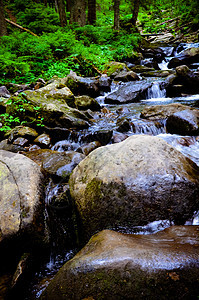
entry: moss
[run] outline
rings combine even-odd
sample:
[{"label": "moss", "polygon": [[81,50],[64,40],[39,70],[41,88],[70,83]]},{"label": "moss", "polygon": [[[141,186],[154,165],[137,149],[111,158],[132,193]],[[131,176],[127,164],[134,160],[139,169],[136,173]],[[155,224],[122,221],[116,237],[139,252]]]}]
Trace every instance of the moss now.
[{"label": "moss", "polygon": [[101,186],[102,182],[98,180],[95,178],[87,184],[85,191],[85,197],[91,200],[92,207],[95,203],[95,201],[101,199],[103,196],[101,190]]},{"label": "moss", "polygon": [[112,76],[113,74],[118,73],[122,71],[129,71],[128,67],[123,63],[115,62],[111,62],[111,63],[105,66],[106,72],[108,76]]}]

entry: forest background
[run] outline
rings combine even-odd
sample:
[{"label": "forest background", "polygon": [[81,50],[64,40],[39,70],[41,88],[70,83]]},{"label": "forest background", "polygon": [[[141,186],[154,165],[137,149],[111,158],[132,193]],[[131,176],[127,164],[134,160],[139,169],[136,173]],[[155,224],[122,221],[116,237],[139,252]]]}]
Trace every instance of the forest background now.
[{"label": "forest background", "polygon": [[[0,84],[4,86],[7,82],[18,83],[28,83],[35,82],[39,77],[48,80],[55,76],[64,77],[72,70],[84,76],[96,76],[105,69],[107,63],[111,61],[134,61],[139,54],[139,48],[143,40],[142,35],[149,33],[160,33],[169,32],[185,41],[194,32],[198,32],[199,26],[198,0],[192,0],[109,0],[38,0],[0,0]],[[178,20],[173,27],[172,20]],[[194,35],[195,41],[199,38]],[[21,30],[16,24],[22,27]]]}]

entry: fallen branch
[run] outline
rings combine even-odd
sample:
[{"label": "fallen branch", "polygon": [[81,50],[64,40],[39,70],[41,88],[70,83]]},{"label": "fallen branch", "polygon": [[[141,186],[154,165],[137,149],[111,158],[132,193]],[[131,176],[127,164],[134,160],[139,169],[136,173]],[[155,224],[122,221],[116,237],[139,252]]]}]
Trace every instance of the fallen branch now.
[{"label": "fallen branch", "polygon": [[155,34],[149,33],[151,34],[141,34],[141,36],[147,36],[145,37],[152,36],[160,36],[166,34],[164,33],[153,33]]},{"label": "fallen branch", "polygon": [[28,29],[27,29],[12,21],[8,19],[5,19],[7,22],[19,28],[20,29],[25,31],[29,33],[34,36],[39,37],[39,36],[34,33]]},{"label": "fallen branch", "polygon": [[159,24],[158,26],[162,25],[166,23],[169,23],[173,21],[181,18],[179,15],[178,17],[171,19],[165,21]]}]

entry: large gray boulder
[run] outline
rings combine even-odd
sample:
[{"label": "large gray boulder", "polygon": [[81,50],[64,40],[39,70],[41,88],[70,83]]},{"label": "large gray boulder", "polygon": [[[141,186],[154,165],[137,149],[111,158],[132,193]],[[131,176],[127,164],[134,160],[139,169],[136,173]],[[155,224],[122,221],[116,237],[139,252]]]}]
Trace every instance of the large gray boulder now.
[{"label": "large gray boulder", "polygon": [[111,93],[107,96],[105,98],[104,102],[108,104],[122,104],[126,103],[137,102],[142,99],[145,99],[147,94],[148,89],[152,86],[152,83],[149,83],[145,81],[137,81],[133,82],[129,82],[125,84],[125,85],[121,87],[116,91]]},{"label": "large gray boulder", "polygon": [[199,287],[199,245],[198,226],[173,226],[161,232],[150,235],[127,235],[108,230],[105,230],[93,236],[89,242],[73,259],[68,262],[61,268],[47,288],[43,293],[40,299],[56,300],[69,299],[73,300],[90,299],[105,299],[109,300],[136,299],[147,299],[151,300],[156,299],[176,299],[197,299]]},{"label": "large gray boulder", "polygon": [[44,178],[38,165],[28,158],[20,154],[17,154],[2,150],[0,150],[0,242],[6,238],[15,237],[22,234],[26,234],[33,239],[36,237],[44,238],[43,209],[43,194],[45,186]]},{"label": "large gray boulder", "polygon": [[119,143],[98,148],[92,152],[74,169],[70,179],[70,188],[71,194],[76,204],[78,213],[81,221],[82,237],[88,238],[97,231],[107,228],[116,228],[119,226],[130,228],[136,225],[144,225],[151,221],[168,219],[175,222],[175,224],[182,224],[191,217],[195,210],[199,209],[199,167],[194,163],[162,139],[152,136],[134,135]]}]

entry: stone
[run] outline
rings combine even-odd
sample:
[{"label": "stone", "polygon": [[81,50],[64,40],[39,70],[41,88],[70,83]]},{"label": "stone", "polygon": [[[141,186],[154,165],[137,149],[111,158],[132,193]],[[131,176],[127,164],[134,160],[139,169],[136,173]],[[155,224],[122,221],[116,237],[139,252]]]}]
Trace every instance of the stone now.
[{"label": "stone", "polygon": [[132,70],[137,73],[151,72],[156,70],[155,69],[150,67],[138,65],[136,65],[136,66],[131,68],[131,70]]},{"label": "stone", "polygon": [[[74,127],[79,127],[83,128],[88,127],[88,119],[84,113],[76,109],[68,106],[69,104],[74,106],[74,96],[70,90],[62,83],[58,81],[54,83],[48,84],[48,85],[35,91],[26,91],[23,95],[31,104],[40,108],[40,113],[44,120],[45,125],[49,126],[69,128]],[[28,107],[27,106],[26,111],[27,115],[32,113],[28,111]]]},{"label": "stone", "polygon": [[81,96],[75,97],[75,105],[77,109],[81,110],[85,110],[89,109],[93,111],[100,111],[101,107],[97,101],[89,96],[85,95]]},{"label": "stone", "polygon": [[9,98],[11,97],[11,94],[10,93],[5,86],[1,86],[0,89],[0,97]]},{"label": "stone", "polygon": [[121,87],[116,91],[111,93],[107,96],[105,98],[104,102],[107,104],[121,104],[126,103],[137,102],[142,99],[145,99],[148,90],[152,85],[152,83],[149,83],[145,81],[140,82],[135,81],[137,82],[129,82],[124,85]]},{"label": "stone", "polygon": [[123,71],[124,72],[130,71],[126,64],[124,63],[116,62],[112,61],[114,62],[111,62],[105,66],[105,69],[108,77],[109,75],[111,79],[112,78],[113,78],[119,74],[119,73]]},{"label": "stone", "polygon": [[169,116],[166,122],[166,127],[168,132],[173,134],[188,135],[198,135],[199,133],[199,110],[197,109],[187,109],[174,113],[173,115]]},{"label": "stone", "polygon": [[39,144],[41,146],[46,147],[50,146],[51,142],[50,136],[47,134],[44,133],[40,135],[34,140],[34,143]]},{"label": "stone", "polygon": [[28,233],[29,238],[31,238],[42,235],[42,228],[45,224],[42,224],[43,210],[44,177],[42,174],[39,166],[31,160],[23,155],[19,154],[15,154],[4,150],[0,150],[0,204],[1,202],[0,211],[0,241],[6,238],[8,238],[22,234]]},{"label": "stone", "polygon": [[82,153],[87,156],[89,153],[101,146],[101,143],[98,141],[94,141],[89,143],[85,145],[84,145],[81,147],[76,150]]},{"label": "stone", "polygon": [[91,152],[73,171],[69,181],[71,194],[76,204],[77,210],[81,221],[82,237],[88,238],[95,232],[107,228],[118,228],[118,226],[129,228],[133,226],[145,225],[152,221],[168,219],[176,224],[184,224],[185,221],[192,217],[193,213],[199,209],[199,169],[196,164],[182,154],[162,139],[154,136],[134,135],[119,143],[101,147]]},{"label": "stone", "polygon": [[83,249],[64,265],[55,276],[40,298],[42,300],[56,300],[69,299],[73,300],[88,299],[105,299],[110,300],[135,299],[140,300],[151,299],[196,299],[198,295],[199,285],[198,279],[199,275],[199,226],[173,226],[155,234],[147,235],[136,235],[124,234],[109,230],[105,230],[93,236]]},{"label": "stone", "polygon": [[8,137],[9,141],[10,142],[11,142],[18,137],[22,137],[29,140],[29,141],[33,141],[38,135],[37,131],[35,129],[25,126],[16,126],[16,127],[6,133],[5,136]]},{"label": "stone", "polygon": [[26,156],[35,162],[40,166],[48,173],[52,176],[54,176],[64,178],[68,178],[73,169],[74,169],[85,156],[83,154],[73,151],[60,152],[47,149],[40,149],[42,150],[37,150],[26,153]]},{"label": "stone", "polygon": [[139,76],[134,72],[133,71],[129,71],[127,72],[123,71],[119,73],[114,77],[115,82],[116,81],[119,81],[126,82],[140,80]]},{"label": "stone", "polygon": [[178,103],[170,103],[172,104],[164,105],[154,105],[143,109],[140,116],[145,119],[152,120],[157,120],[166,119],[170,116],[177,112],[179,112],[185,110],[192,110],[194,109],[189,106],[188,106]]},{"label": "stone", "polygon": [[94,78],[77,76],[76,72],[70,71],[70,73],[67,77],[63,79],[64,84],[77,96],[80,95],[87,95],[92,97],[96,97],[100,94],[99,85],[98,79]]},{"label": "stone", "polygon": [[170,60],[168,66],[168,68],[173,68],[182,65],[188,65],[188,66],[193,63],[197,63],[199,58],[199,48],[191,47],[181,52],[175,57]]}]

